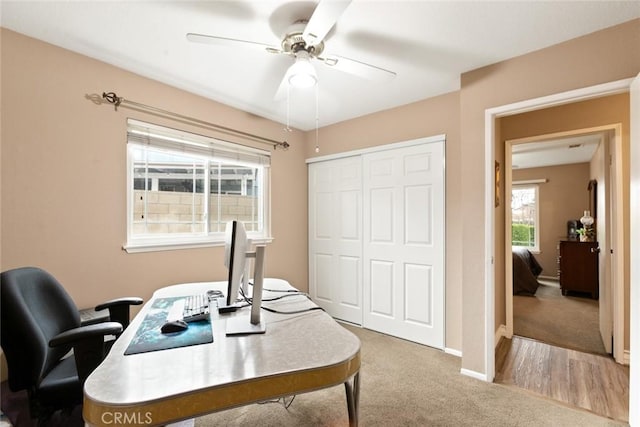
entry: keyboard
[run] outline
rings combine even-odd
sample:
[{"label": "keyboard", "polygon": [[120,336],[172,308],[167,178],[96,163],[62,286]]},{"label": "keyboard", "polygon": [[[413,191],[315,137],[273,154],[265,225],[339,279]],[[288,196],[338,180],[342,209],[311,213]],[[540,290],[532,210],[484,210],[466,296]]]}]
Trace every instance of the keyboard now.
[{"label": "keyboard", "polygon": [[183,320],[186,322],[193,322],[203,320],[207,320],[209,317],[209,297],[205,294],[196,294],[187,296],[174,302],[167,315],[167,321],[179,320]]}]

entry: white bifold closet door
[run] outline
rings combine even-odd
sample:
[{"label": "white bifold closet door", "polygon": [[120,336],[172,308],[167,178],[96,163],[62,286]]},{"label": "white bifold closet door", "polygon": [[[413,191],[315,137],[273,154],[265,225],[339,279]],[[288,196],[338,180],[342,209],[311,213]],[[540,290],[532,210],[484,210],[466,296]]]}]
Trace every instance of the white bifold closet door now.
[{"label": "white bifold closet door", "polygon": [[363,326],[378,331],[438,348],[444,348],[444,161],[443,153],[444,143],[440,142],[369,154],[363,157],[363,259],[364,275]]},{"label": "white bifold closet door", "polygon": [[311,297],[333,317],[389,334],[438,348],[444,348],[444,136],[383,147],[356,155],[313,162],[309,164],[309,285]]}]

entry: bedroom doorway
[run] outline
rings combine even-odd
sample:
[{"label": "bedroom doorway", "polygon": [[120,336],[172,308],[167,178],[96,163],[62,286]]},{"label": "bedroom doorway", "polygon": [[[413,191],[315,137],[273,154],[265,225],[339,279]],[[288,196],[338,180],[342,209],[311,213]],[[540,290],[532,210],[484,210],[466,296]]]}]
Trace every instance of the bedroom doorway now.
[{"label": "bedroom doorway", "polygon": [[[534,196],[519,204],[516,197],[511,209],[505,207],[505,254],[512,251],[513,262],[505,262],[506,304],[506,337],[516,335],[535,339],[542,342],[584,352],[605,355],[613,354],[618,362],[622,362],[622,349],[613,348],[614,336],[624,337],[624,313],[620,302],[622,286],[616,279],[621,276],[617,264],[624,264],[623,256],[619,261],[612,254],[623,253],[622,240],[616,235],[618,216],[616,189],[622,178],[616,179],[620,136],[620,125],[611,125],[505,141],[505,194],[518,194],[521,189],[530,190]],[[561,246],[590,246],[582,249],[597,253],[589,256],[593,263],[593,282],[590,294],[561,291],[558,280],[560,264],[559,253]],[[587,209],[596,216],[597,234],[591,239],[598,243],[576,244],[562,242],[580,239],[571,227],[580,226],[579,218]],[[512,244],[520,245],[519,241],[512,242],[512,226],[515,239],[525,225],[521,224],[522,210],[534,212],[526,222],[532,236],[526,247],[515,248]],[[569,256],[564,256],[562,269],[567,271]],[[612,158],[611,167],[604,159]],[[585,267],[573,265],[578,268],[583,272]],[[594,182],[600,183],[591,191]]]},{"label": "bedroom doorway", "polygon": [[[622,338],[616,347],[611,339],[606,343],[606,337],[624,336],[624,303],[623,286],[624,257],[615,258],[614,253],[624,254],[623,238],[617,233],[622,230],[621,185],[621,124],[505,141],[505,198],[508,202],[512,189],[536,187],[535,200],[525,198],[520,202],[533,203],[535,213],[526,217],[525,223],[535,222],[536,233],[529,233],[530,239],[523,239],[531,246],[526,251],[530,257],[525,266],[535,286],[526,289],[530,282],[518,283],[516,253],[513,249],[512,223],[518,223],[518,206],[505,205],[505,248],[512,252],[513,262],[505,262],[508,340],[502,340],[496,349],[496,382],[515,386],[623,422],[629,422],[629,399],[630,377],[628,362],[624,365]],[[550,227],[548,216],[541,212],[550,202],[555,216],[569,218],[550,232],[557,248],[561,247],[560,241],[570,239],[572,220],[577,221],[582,207],[592,210],[596,226],[593,246],[601,249],[595,260],[599,271],[597,292],[598,300],[589,294],[563,292],[553,268],[565,270],[554,258],[558,258],[558,250],[545,258],[544,253],[549,251],[549,241],[545,246],[544,229]],[[535,152],[534,157],[554,158],[553,164],[527,164],[522,153]],[[552,201],[548,200],[554,183],[568,185],[570,194],[559,195]],[[546,151],[563,147],[566,152],[583,149],[587,152],[563,159],[560,152],[551,153]],[[524,289],[524,295],[515,295],[517,289]],[[519,173],[522,166],[530,173]],[[587,246],[591,243],[569,242]]]}]

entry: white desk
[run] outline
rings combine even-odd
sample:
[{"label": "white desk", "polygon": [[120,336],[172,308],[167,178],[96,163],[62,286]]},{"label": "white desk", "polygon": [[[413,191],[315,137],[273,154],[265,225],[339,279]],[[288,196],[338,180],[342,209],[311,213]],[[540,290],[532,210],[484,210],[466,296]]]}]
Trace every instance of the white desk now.
[{"label": "white desk", "polygon": [[[318,310],[297,314],[277,314],[262,310],[262,317],[268,326],[265,334],[226,337],[225,332],[226,317],[247,314],[250,309],[245,308],[234,313],[218,315],[217,310],[211,310],[214,343],[124,356],[124,352],[155,299],[201,293],[211,289],[227,290],[225,281],[176,285],[157,290],[116,342],[103,362],[88,378],[84,387],[83,417],[88,425],[109,426],[120,424],[147,426],[161,425],[247,404],[316,390],[344,383],[346,394],[350,425],[357,425],[358,419],[360,343],[357,337],[339,325],[325,312]],[[299,295],[263,304],[281,311],[295,311],[315,305],[305,297]],[[264,279],[264,299],[283,294],[268,291],[268,289],[292,289],[288,282],[278,279]]]}]

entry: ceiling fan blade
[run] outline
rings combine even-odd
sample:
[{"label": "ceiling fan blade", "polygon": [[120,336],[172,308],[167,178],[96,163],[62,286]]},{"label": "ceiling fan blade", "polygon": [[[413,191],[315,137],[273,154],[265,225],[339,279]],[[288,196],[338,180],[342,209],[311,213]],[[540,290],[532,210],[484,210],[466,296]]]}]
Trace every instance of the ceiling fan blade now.
[{"label": "ceiling fan blade", "polygon": [[318,4],[304,30],[302,36],[307,45],[313,46],[322,42],[325,37],[333,27],[341,15],[351,2],[351,0],[323,0]]},{"label": "ceiling fan blade", "polygon": [[187,33],[186,38],[190,41],[200,43],[233,47],[241,45],[246,47],[255,48],[273,53],[284,53],[281,49],[267,44],[244,40],[215,36],[193,33]]},{"label": "ceiling fan blade", "polygon": [[388,70],[369,64],[355,60],[335,55],[331,55],[326,57],[318,57],[317,59],[323,62],[327,66],[334,69],[374,81],[385,82],[392,80],[396,76],[395,72]]}]

